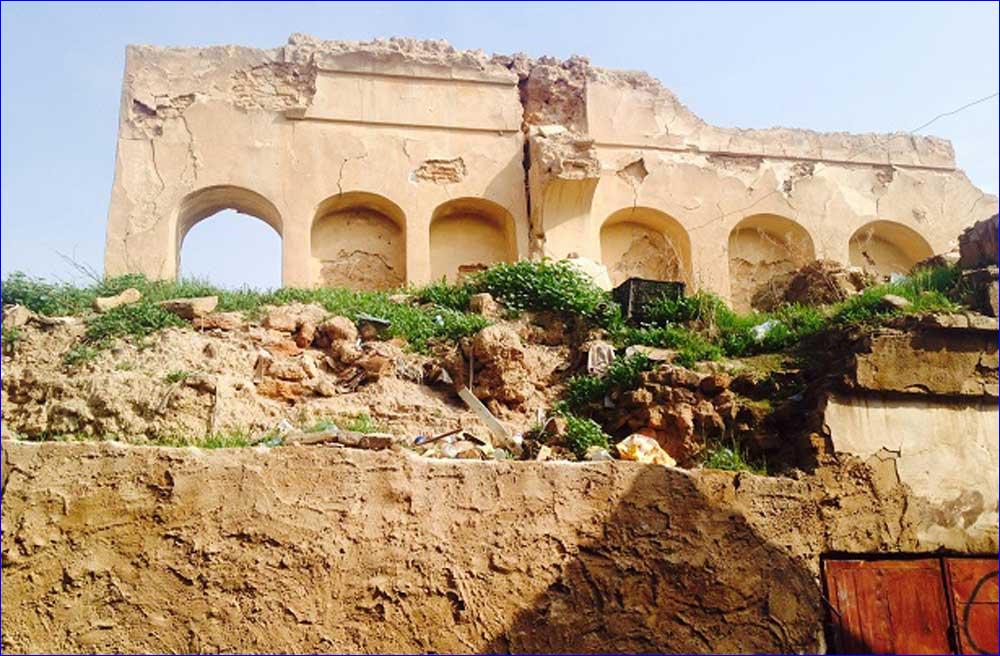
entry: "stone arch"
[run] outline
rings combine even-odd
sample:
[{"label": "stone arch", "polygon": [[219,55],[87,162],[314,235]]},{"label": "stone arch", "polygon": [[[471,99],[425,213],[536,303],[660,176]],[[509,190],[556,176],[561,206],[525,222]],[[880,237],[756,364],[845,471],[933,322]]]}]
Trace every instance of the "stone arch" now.
[{"label": "stone arch", "polygon": [[849,260],[851,265],[860,267],[880,277],[887,278],[894,273],[905,274],[918,262],[933,255],[933,250],[927,241],[916,231],[900,223],[886,220],[877,220],[865,224],[854,233],[849,240]]},{"label": "stone arch", "polygon": [[498,204],[484,199],[467,197],[444,202],[433,211],[429,227],[431,280],[446,279],[453,282],[498,262],[510,262],[516,259],[516,244],[514,220],[510,212]]},{"label": "stone arch", "polygon": [[279,236],[283,238],[283,225],[282,218],[276,206],[262,195],[246,188],[230,185],[218,185],[204,188],[187,194],[180,202],[176,216],[175,253],[175,276],[180,270],[180,259],[185,237],[196,224],[224,210],[230,209],[242,214],[261,220],[275,230]]},{"label": "stone arch", "polygon": [[815,259],[815,250],[813,240],[805,228],[793,220],[775,214],[758,214],[744,218],[731,230],[728,243],[731,301],[734,308],[741,311],[750,310],[750,302],[755,290],[762,285],[767,283],[775,276],[792,271]]},{"label": "stone arch", "polygon": [[687,232],[676,219],[661,211],[647,207],[629,207],[614,212],[605,219],[600,230],[601,260],[607,268],[612,284],[617,285],[631,277],[659,280],[682,281],[690,285],[692,280],[691,245]]},{"label": "stone arch", "polygon": [[310,239],[314,270],[313,280],[322,286],[333,286],[361,290],[383,290],[398,287],[406,281],[405,229],[407,220],[400,207],[385,197],[365,192],[348,192],[330,197],[319,204],[312,223]]}]

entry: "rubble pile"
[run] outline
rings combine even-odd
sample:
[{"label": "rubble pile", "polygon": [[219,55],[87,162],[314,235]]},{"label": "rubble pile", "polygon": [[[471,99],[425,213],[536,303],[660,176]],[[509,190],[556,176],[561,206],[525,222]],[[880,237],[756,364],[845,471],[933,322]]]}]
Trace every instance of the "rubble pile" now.
[{"label": "rubble pile", "polygon": [[765,311],[773,311],[786,304],[795,304],[811,306],[831,304],[845,300],[859,293],[864,289],[876,283],[874,276],[859,267],[846,267],[836,261],[820,259],[812,261],[793,271],[777,275],[760,285],[753,293],[751,304],[754,309]]},{"label": "rubble pile", "polygon": [[962,271],[964,286],[968,290],[965,299],[960,299],[972,308],[994,317],[1000,316],[1000,309],[998,275],[998,214],[978,222],[963,232],[959,239],[959,247],[960,255],[958,264]]},{"label": "rubble pile", "polygon": [[[722,372],[702,373],[670,364],[664,364],[642,374],[640,387],[624,392],[612,392],[599,412],[604,428],[613,436],[625,437],[635,434],[651,437],[680,466],[691,467],[709,444],[742,443],[751,438],[760,427],[767,413],[767,407],[733,391],[734,377]],[[736,379],[736,388],[747,390],[754,385],[749,374]]]}]

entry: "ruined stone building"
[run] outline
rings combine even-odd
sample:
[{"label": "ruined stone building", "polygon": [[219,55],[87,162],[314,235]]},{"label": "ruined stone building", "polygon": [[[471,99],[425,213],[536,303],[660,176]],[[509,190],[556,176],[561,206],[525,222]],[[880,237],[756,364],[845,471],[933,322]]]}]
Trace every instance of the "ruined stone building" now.
[{"label": "ruined stone building", "polygon": [[997,198],[982,193],[957,169],[951,145],[942,139],[905,134],[857,135],[788,129],[741,130],[707,125],[648,74],[600,69],[577,57],[566,61],[457,51],[442,43],[396,39],[371,43],[328,42],[293,34],[287,46],[266,50],[237,47],[184,48],[130,47],[127,52],[115,177],[107,231],[106,273],[141,272],[160,279],[176,276],[180,246],[192,225],[227,207],[263,220],[282,237],[282,276],[285,286],[337,285],[359,288],[386,288],[458,276],[495,262],[523,258],[580,256],[604,263],[614,284],[630,276],[679,280],[714,291],[743,307],[756,284],[813,258],[830,258],[885,274],[904,271],[923,258],[949,249],[961,228],[997,210]]}]

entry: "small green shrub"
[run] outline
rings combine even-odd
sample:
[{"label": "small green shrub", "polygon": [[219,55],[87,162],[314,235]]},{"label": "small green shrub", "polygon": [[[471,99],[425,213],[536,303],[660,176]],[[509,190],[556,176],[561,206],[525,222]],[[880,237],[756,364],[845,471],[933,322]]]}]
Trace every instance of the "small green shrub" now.
[{"label": "small green shrub", "polygon": [[477,290],[489,293],[512,310],[555,310],[583,316],[607,327],[620,319],[620,309],[612,300],[609,294],[595,285],[587,275],[568,262],[544,260],[539,262],[527,261],[497,264],[475,276],[470,285]]},{"label": "small green shrub", "polygon": [[561,412],[567,423],[565,441],[570,448],[580,460],[585,457],[587,449],[592,446],[608,448],[610,437],[602,430],[601,426],[591,419],[578,416],[570,412]]},{"label": "small green shrub", "polygon": [[35,312],[45,315],[58,316],[78,314],[89,309],[94,296],[93,290],[82,288],[66,283],[49,283],[26,275],[20,272],[13,272],[3,282],[0,291],[4,304],[20,304]]},{"label": "small green shrub", "polygon": [[366,434],[378,432],[377,426],[368,413],[362,413],[349,418],[344,422],[342,427],[346,430],[353,431]]},{"label": "small green shrub", "polygon": [[647,322],[652,325],[661,325],[677,323],[682,324],[697,322],[703,324],[714,324],[717,316],[720,312],[729,311],[724,301],[714,293],[703,291],[698,291],[688,296],[677,297],[665,296],[655,300],[646,307]]},{"label": "small green shrub", "polygon": [[703,468],[731,471],[745,471],[760,475],[767,475],[766,461],[757,462],[750,459],[744,449],[734,443],[726,445],[717,444],[707,448],[701,459],[701,464]]},{"label": "small green shrub", "polygon": [[[950,312],[958,311],[962,308],[950,297],[957,295],[958,288],[961,283],[961,272],[957,265],[930,269],[922,269],[902,280],[871,287],[859,294],[836,306],[831,323],[842,326],[846,325],[871,324],[892,316],[905,313]],[[903,310],[888,305],[880,299],[887,294],[893,294],[909,300],[913,305]]]},{"label": "small green shrub", "polygon": [[674,362],[682,366],[691,367],[695,362],[717,360],[723,355],[722,350],[699,333],[680,325],[655,326],[646,325],[638,328],[626,327],[616,333],[615,340],[619,346],[643,345],[677,350]]},{"label": "small green shrub", "polygon": [[571,410],[577,410],[591,403],[602,399],[613,390],[624,391],[635,389],[639,385],[641,374],[651,368],[653,363],[645,354],[640,353],[614,360],[602,376],[581,375],[572,377],[568,382],[565,400]]},{"label": "small green shrub", "polygon": [[319,432],[327,430],[340,429],[368,434],[378,432],[379,428],[368,413],[362,413],[352,416],[340,418],[334,420],[322,418],[303,430],[310,433]]},{"label": "small green shrub", "polygon": [[442,307],[462,312],[468,309],[470,298],[476,291],[468,284],[458,284],[452,285],[443,279],[439,281],[434,282],[416,290],[415,294],[420,303],[430,303]]},{"label": "small green shrub", "polygon": [[106,344],[114,338],[128,337],[143,338],[164,328],[188,325],[183,319],[157,305],[144,300],[137,303],[117,307],[88,321],[84,340],[92,344]]},{"label": "small green shrub", "polygon": [[173,384],[181,382],[187,379],[191,374],[191,372],[184,370],[175,370],[170,372],[164,377],[164,381],[169,384]]},{"label": "small green shrub", "polygon": [[17,343],[22,337],[20,329],[15,326],[2,328],[2,346],[3,352],[8,354],[13,353]]},{"label": "small green shrub", "polygon": [[69,349],[63,356],[63,362],[67,365],[74,366],[88,362],[96,358],[100,351],[100,349],[93,345],[85,343],[80,343]]},{"label": "small green shrub", "polygon": [[249,434],[240,430],[218,432],[200,436],[177,436],[173,435],[161,436],[150,441],[157,446],[184,447],[192,447],[206,449],[235,448],[242,448],[252,446],[254,442]]}]

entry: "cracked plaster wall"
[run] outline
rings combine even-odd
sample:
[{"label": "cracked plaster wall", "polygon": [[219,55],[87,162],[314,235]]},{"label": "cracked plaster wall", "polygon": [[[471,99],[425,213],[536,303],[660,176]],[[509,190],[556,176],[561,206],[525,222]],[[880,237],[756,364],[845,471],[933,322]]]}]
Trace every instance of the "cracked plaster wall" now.
[{"label": "cracked plaster wall", "polygon": [[[892,222],[916,232],[935,253],[948,250],[963,227],[997,211],[997,199],[979,192],[956,167],[950,143],[930,136],[822,134],[793,129],[743,130],[708,126],[648,74],[602,70],[577,57],[564,61],[457,51],[443,42],[396,39],[365,43],[329,42],[294,34],[286,46],[269,50],[228,47],[194,49],[128,48],[115,179],[108,222],[106,273],[141,271],[153,277],[175,276],[179,224],[192,222],[181,210],[182,199],[202,188],[221,185],[241,187],[262,195],[280,213],[284,284],[308,286],[322,281],[311,238],[318,206],[333,195],[362,192],[376,195],[403,209],[405,280],[421,284],[453,264],[433,265],[431,218],[444,203],[457,198],[478,198],[497,204],[512,217],[514,257],[577,255],[602,260],[601,231],[609,217],[626,208],[649,207],[677,222],[689,244],[689,283],[732,298],[737,290],[728,266],[730,233],[747,216],[769,214],[795,221],[811,238],[816,256],[849,262],[851,236],[873,221]],[[883,251],[896,269],[901,265],[892,248],[913,257],[890,236]],[[628,249],[611,249],[619,260],[604,262],[614,269]]]},{"label": "cracked plaster wall", "polygon": [[945,549],[963,549],[971,542],[987,545],[996,540],[998,525],[998,451],[997,428],[1000,417],[995,399],[948,400],[937,398],[894,397],[886,394],[832,396],[827,404],[825,418],[834,448],[839,452],[855,454],[909,487],[913,491],[912,510],[918,539],[926,544]]}]

